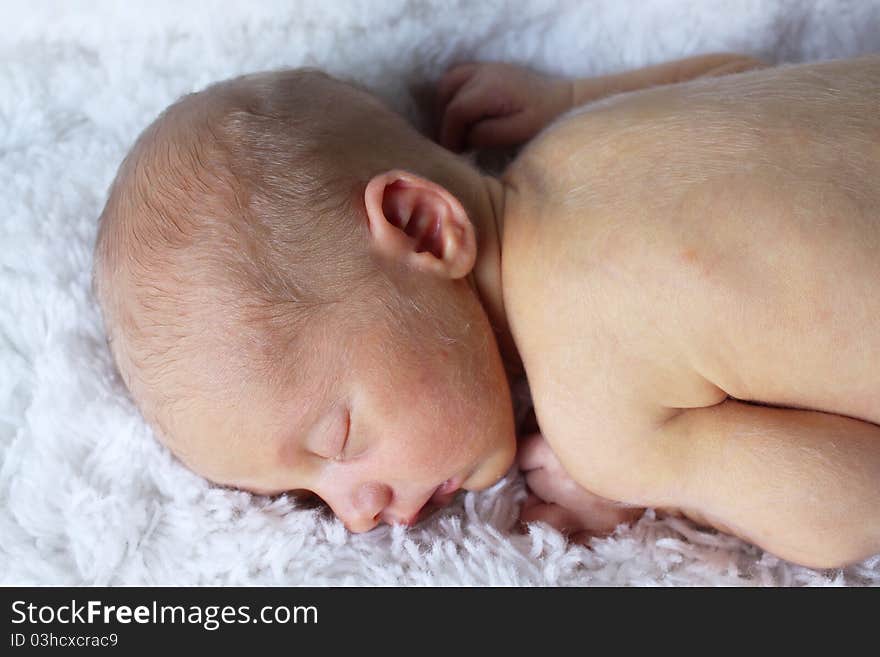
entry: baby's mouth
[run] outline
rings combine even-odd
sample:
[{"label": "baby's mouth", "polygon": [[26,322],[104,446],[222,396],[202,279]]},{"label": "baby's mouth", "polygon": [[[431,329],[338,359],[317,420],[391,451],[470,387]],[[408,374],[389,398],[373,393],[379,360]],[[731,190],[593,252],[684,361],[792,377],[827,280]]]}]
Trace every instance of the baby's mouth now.
[{"label": "baby's mouth", "polygon": [[438,498],[442,498],[451,494],[453,494],[461,487],[461,481],[459,477],[454,477],[445,481],[436,488],[431,498],[432,501]]},{"label": "baby's mouth", "polygon": [[387,524],[400,524],[411,527],[430,515],[435,511],[450,504],[460,490],[465,478],[461,476],[456,476],[443,482],[434,489],[427,497],[425,501],[419,509],[409,518],[397,520],[392,520],[382,517]]},{"label": "baby's mouth", "polygon": [[462,477],[454,477],[443,482],[437,487],[416,515],[413,524],[426,517],[435,511],[450,504],[461,487]]}]

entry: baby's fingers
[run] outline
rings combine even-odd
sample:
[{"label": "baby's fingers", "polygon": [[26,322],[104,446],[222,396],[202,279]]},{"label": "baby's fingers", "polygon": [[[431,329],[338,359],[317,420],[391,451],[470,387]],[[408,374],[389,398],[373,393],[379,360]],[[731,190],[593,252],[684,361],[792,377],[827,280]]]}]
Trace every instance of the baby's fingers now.
[{"label": "baby's fingers", "polygon": [[527,141],[532,132],[526,111],[518,111],[505,116],[483,120],[473,126],[467,136],[467,143],[472,148],[481,149],[520,144]]},{"label": "baby's fingers", "polygon": [[457,66],[447,71],[440,80],[437,85],[435,100],[437,114],[440,115],[453,96],[470,78],[480,65],[476,63],[469,63]]},{"label": "baby's fingers", "polygon": [[535,433],[524,438],[519,442],[517,456],[518,465],[521,470],[525,472],[554,465],[557,461],[556,457],[549,445],[540,433]]},{"label": "baby's fingers", "polygon": [[528,491],[526,498],[521,506],[520,511],[520,515],[524,514],[527,510],[531,508],[539,505],[543,505],[545,502],[533,493]]},{"label": "baby's fingers", "polygon": [[504,97],[488,90],[485,86],[474,84],[465,84],[450,102],[443,113],[437,141],[443,146],[457,152],[463,150],[467,144],[468,134],[474,124],[484,119],[502,116],[512,113],[515,109],[511,106],[511,102]]},{"label": "baby's fingers", "polygon": [[525,473],[525,481],[529,490],[546,502],[552,502],[572,506],[568,503],[571,498],[576,498],[581,489],[568,478],[561,478],[546,468],[540,468]]},{"label": "baby's fingers", "polygon": [[550,503],[541,503],[530,507],[522,511],[520,517],[520,523],[543,522],[548,524],[558,531],[567,534],[573,531],[581,531],[580,521],[577,516],[568,510],[556,504]]}]

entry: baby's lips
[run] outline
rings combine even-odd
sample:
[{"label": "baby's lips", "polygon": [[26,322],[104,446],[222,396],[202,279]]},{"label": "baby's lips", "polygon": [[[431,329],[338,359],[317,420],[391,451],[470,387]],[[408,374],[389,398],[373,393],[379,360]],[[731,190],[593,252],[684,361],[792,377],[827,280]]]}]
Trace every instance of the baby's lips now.
[{"label": "baby's lips", "polygon": [[455,477],[444,482],[439,486],[425,503],[419,511],[409,518],[396,521],[396,524],[401,524],[405,526],[412,526],[429,516],[438,509],[449,505],[456,496],[459,490],[462,481],[462,477]]},{"label": "baby's lips", "polygon": [[446,506],[452,501],[461,487],[462,478],[457,476],[443,482],[435,491],[429,500],[428,504],[436,506]]},{"label": "baby's lips", "polygon": [[439,486],[435,492],[435,495],[439,494],[444,495],[448,494],[453,493],[460,487],[460,483],[457,478],[448,479]]}]

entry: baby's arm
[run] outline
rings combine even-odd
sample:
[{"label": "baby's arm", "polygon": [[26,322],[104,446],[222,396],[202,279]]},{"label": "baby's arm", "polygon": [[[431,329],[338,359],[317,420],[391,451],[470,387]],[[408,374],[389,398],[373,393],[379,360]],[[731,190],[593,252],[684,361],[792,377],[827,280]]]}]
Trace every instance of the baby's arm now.
[{"label": "baby's arm", "polygon": [[880,552],[880,426],[842,416],[820,412],[759,406],[730,399],[711,407],[684,410],[666,422],[651,442],[650,472],[658,476],[654,486],[662,499],[661,505],[691,510],[714,526],[736,534],[785,559],[816,568],[840,567]]},{"label": "baby's arm", "polygon": [[456,66],[447,71],[438,83],[436,93],[436,141],[453,151],[469,148],[489,148],[513,146],[527,142],[563,113],[573,108],[617,93],[690,80],[698,77],[722,75],[767,66],[764,62],[747,56],[731,54],[713,54],[687,58],[622,73],[574,80],[545,74],[522,66],[501,62],[467,63]]},{"label": "baby's arm", "polygon": [[715,77],[769,66],[769,64],[755,58],[743,55],[722,53],[696,56],[615,74],[573,80],[573,108],[614,94],[682,82],[702,77]]}]

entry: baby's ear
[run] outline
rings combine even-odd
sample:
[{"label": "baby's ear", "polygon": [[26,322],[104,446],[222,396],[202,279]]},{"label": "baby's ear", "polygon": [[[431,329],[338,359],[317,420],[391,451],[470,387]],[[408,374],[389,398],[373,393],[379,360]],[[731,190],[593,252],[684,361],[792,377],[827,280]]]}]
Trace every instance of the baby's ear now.
[{"label": "baby's ear", "polygon": [[377,175],[370,180],[365,190],[365,202],[372,247],[385,256],[423,271],[454,279],[461,278],[469,274],[476,259],[476,240],[473,226],[461,204],[456,197],[443,187],[426,179],[403,170],[395,169]]}]

